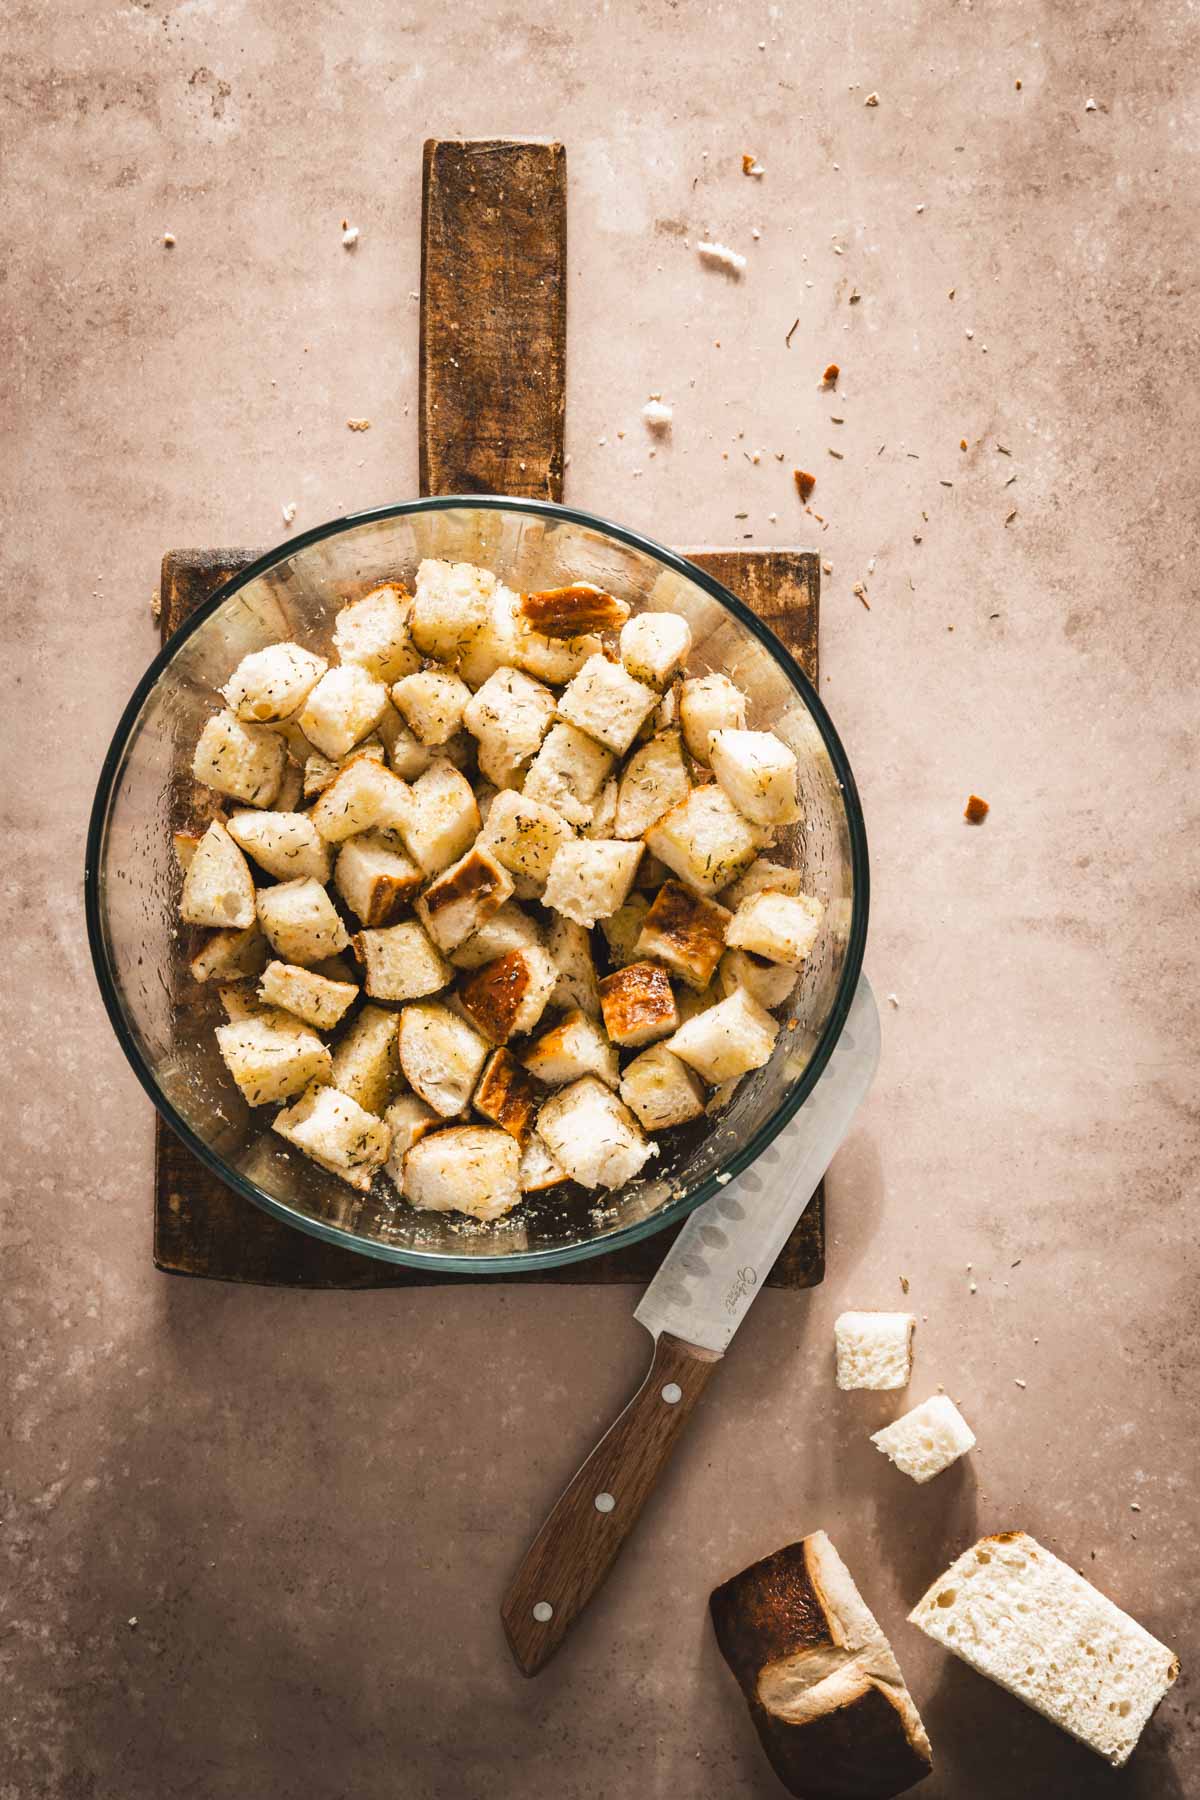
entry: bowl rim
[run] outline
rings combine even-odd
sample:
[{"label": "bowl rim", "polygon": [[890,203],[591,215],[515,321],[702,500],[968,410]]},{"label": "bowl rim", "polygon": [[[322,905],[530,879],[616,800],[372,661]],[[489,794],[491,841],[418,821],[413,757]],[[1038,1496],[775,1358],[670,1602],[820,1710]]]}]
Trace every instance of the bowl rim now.
[{"label": "bowl rim", "polygon": [[[271,1216],[318,1239],[391,1264],[469,1278],[535,1272],[612,1253],[679,1222],[749,1167],[797,1114],[824,1069],[844,1025],[862,968],[869,915],[869,862],[865,823],[855,780],[841,740],[813,683],[781,641],[736,595],[698,565],[645,534],[582,509],[547,500],[460,493],[396,502],[347,514],[308,529],[265,552],[223,583],[163,644],[136,685],[121,714],[101,766],[87,830],[84,875],[85,920],[90,951],[103,1002],[119,1044],[145,1092],[170,1128],[215,1177]],[[446,1256],[363,1238],[341,1227],[294,1212],[229,1165],[196,1134],[157,1085],[126,1018],[104,939],[99,873],[108,816],[131,732],[150,693],[187,639],[230,598],[269,569],[309,547],[355,527],[411,514],[465,508],[529,514],[583,526],[646,554],[698,586],[731,613],[773,656],[805,703],[821,735],[843,797],[850,848],[853,893],[850,924],[840,982],[821,1035],[804,1070],[767,1121],[718,1170],[647,1217],[600,1236],[569,1245],[492,1255]]]}]

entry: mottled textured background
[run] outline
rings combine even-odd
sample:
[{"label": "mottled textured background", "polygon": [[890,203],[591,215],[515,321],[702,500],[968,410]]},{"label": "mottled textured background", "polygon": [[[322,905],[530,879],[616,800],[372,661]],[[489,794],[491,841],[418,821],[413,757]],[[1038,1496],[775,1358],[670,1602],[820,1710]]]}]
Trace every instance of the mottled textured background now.
[{"label": "mottled textured background", "polygon": [[[712,1800],[777,1793],[704,1619],[708,1588],[752,1558],[817,1526],[829,1530],[894,1640],[938,1752],[927,1800],[1200,1794],[1192,1675],[1197,1657],[1196,867],[1197,17],[1181,5],[912,3],[422,7],[327,0],[11,3],[3,16],[3,296],[6,1028],[0,1774],[2,1800]],[[82,833],[99,758],[155,639],[150,600],[167,545],[277,540],[291,499],[297,526],[413,493],[420,143],[451,134],[560,135],[570,176],[569,498],[676,543],[817,542],[827,559],[822,684],[865,794],[876,890],[867,967],[887,1004],[881,1077],[830,1179],[831,1269],[822,1290],[761,1298],[621,1568],[557,1665],[531,1685],[510,1668],[495,1610],[505,1579],[557,1486],[636,1380],[647,1353],[623,1290],[482,1288],[416,1293],[289,1295],[173,1282],[150,1267],[151,1113],[101,1014],[82,934]],[[1185,1673],[1120,1777],[936,1649],[902,1621],[929,1579],[979,1531],[1030,1529],[1184,1654]],[[903,1273],[919,1320],[913,1400],[945,1384],[979,1434],[978,1452],[928,1489],[906,1483],[865,1440],[902,1402],[833,1390],[830,1327],[840,1308],[900,1305]],[[708,231],[749,255],[741,282],[700,267],[693,246]],[[672,440],[651,460],[638,409],[658,389],[676,406]],[[802,515],[789,479],[794,460],[815,471],[817,520]],[[969,790],[992,802],[982,829],[961,822]],[[836,400],[817,387],[831,358],[844,368]]]}]

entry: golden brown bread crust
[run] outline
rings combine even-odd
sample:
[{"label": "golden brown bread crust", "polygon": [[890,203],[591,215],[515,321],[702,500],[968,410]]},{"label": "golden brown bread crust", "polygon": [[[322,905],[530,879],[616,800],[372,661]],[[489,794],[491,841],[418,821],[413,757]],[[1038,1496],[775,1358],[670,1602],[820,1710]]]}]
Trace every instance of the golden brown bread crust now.
[{"label": "golden brown bread crust", "polygon": [[631,616],[628,604],[601,590],[586,584],[577,584],[559,588],[522,594],[520,604],[521,617],[543,636],[568,639],[598,631],[617,629]]},{"label": "golden brown bread crust", "polygon": [[679,1015],[668,978],[661,966],[641,960],[615,972],[599,982],[599,994],[605,1030],[612,1043],[624,1046],[639,1046],[669,1035],[679,1027]]},{"label": "golden brown bread crust", "polygon": [[494,901],[496,910],[513,888],[506,872],[488,852],[475,846],[459,862],[430,884],[423,897],[425,908],[431,921],[447,908],[468,900]]},{"label": "golden brown bread crust", "polygon": [[725,947],[725,933],[733,915],[724,907],[698,895],[676,880],[664,882],[644,919],[636,947],[642,955],[660,958],[698,990],[705,989],[711,980]]},{"label": "golden brown bread crust", "polygon": [[462,1007],[476,1026],[495,1043],[504,1044],[511,1034],[521,1004],[530,987],[531,979],[525,952],[518,948],[484,965],[463,984],[459,996]]},{"label": "golden brown bread crust", "polygon": [[495,1049],[484,1066],[473,1100],[474,1110],[511,1135],[524,1147],[532,1130],[537,1103],[537,1090],[531,1077],[506,1048]]}]

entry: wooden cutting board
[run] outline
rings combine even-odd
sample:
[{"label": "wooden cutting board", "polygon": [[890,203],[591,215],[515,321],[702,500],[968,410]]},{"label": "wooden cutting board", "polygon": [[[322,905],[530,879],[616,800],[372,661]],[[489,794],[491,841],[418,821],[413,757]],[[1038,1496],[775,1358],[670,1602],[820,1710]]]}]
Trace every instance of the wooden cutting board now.
[{"label": "wooden cutting board", "polygon": [[[424,151],[419,398],[421,493],[502,493],[560,501],[564,462],[566,290],[566,165],[563,145],[505,141],[457,142],[429,140]],[[218,1181],[157,1118],[153,1260],[165,1272],[286,1287],[375,1288],[496,1279],[478,1274],[444,1275],[386,1263],[323,1242],[276,1221]],[[684,552],[738,595],[783,641],[812,680],[816,682],[820,569],[815,552],[712,549]],[[163,560],[161,626],[164,642],[219,586],[260,554],[250,550],[169,551]],[[676,1234],[672,1229],[595,1259],[505,1280],[580,1283],[647,1282]],[[770,1285],[803,1289],[823,1280],[825,1239],[823,1191],[817,1192],[767,1280]]]}]

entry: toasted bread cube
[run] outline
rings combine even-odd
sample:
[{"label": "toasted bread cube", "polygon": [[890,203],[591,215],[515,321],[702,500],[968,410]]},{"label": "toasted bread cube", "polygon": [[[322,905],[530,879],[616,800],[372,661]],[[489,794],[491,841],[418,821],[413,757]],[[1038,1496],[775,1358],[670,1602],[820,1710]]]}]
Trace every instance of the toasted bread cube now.
[{"label": "toasted bread cube", "polygon": [[326,791],[344,768],[357,759],[366,758],[382,765],[386,760],[385,748],[379,736],[373,735],[354,747],[345,757],[335,760],[313,751],[305,760],[303,778],[303,799],[313,801]]},{"label": "toasted bread cube", "polygon": [[557,980],[557,970],[544,948],[530,946],[514,950],[473,972],[460,988],[459,999],[464,1012],[494,1043],[505,1043],[510,1037],[523,1035],[533,1030],[545,1009]]},{"label": "toasted bread cube", "polygon": [[360,665],[374,679],[389,684],[419,669],[421,659],[413,644],[409,628],[411,597],[397,584],[385,584],[341,609],[335,620],[333,640],[342,664]]},{"label": "toasted bread cube", "polygon": [[334,886],[343,900],[364,926],[379,927],[393,924],[423,883],[424,874],[407,854],[395,847],[392,837],[377,833],[364,833],[343,844],[338,853],[334,874]]},{"label": "toasted bread cube", "polygon": [[384,1170],[400,1192],[404,1193],[403,1160],[410,1148],[426,1134],[443,1126],[443,1119],[418,1096],[412,1093],[403,1093],[386,1108],[383,1118],[392,1135]]},{"label": "toasted bread cube", "polygon": [[479,1114],[510,1134],[522,1145],[532,1132],[537,1105],[537,1090],[528,1073],[506,1048],[501,1047],[492,1052],[485,1064],[472,1099],[473,1107]]},{"label": "toasted bread cube", "polygon": [[328,668],[327,660],[293,643],[281,642],[249,654],[243,658],[222,691],[228,706],[243,721],[262,724],[284,721],[302,708],[311,690]]},{"label": "toasted bread cube", "polygon": [[611,916],[628,898],[642,850],[641,843],[625,843],[614,840],[571,840],[560,847],[552,863],[543,898],[544,905],[589,928],[599,919]]},{"label": "toasted bread cube", "polygon": [[721,958],[717,979],[722,996],[726,997],[741,987],[766,1011],[784,1005],[800,979],[796,970],[764,960],[743,949],[726,949]]},{"label": "toasted bread cube", "polygon": [[747,704],[745,696],[727,676],[719,673],[684,680],[680,698],[680,718],[688,751],[697,762],[707,765],[709,761],[709,740],[712,732],[727,729],[742,729],[746,726]]},{"label": "toasted bread cube", "polygon": [[522,594],[520,598],[520,617],[534,630],[554,639],[572,639],[591,632],[620,629],[630,617],[629,604],[589,583],[578,583],[570,586]]},{"label": "toasted bread cube", "polygon": [[636,1177],[650,1156],[656,1153],[627,1108],[603,1082],[589,1075],[559,1090],[541,1106],[537,1128],[551,1154],[571,1178],[587,1188],[615,1188]]},{"label": "toasted bread cube", "polygon": [[253,923],[256,916],[254,882],[246,859],[225,827],[215,820],[199,842],[184,879],[180,903],[180,916],[186,923],[225,929],[244,929]]},{"label": "toasted bread cube", "polygon": [[570,1010],[578,1008],[594,1018],[600,1017],[598,984],[589,931],[574,921],[555,914],[552,918],[546,934],[546,948],[557,970],[557,980],[549,1005]]},{"label": "toasted bread cube", "polygon": [[323,884],[329,880],[332,857],[310,817],[301,812],[268,811],[236,811],[228,821],[229,836],[264,871],[280,880],[313,879]]},{"label": "toasted bread cube", "polygon": [[353,938],[352,943],[356,954],[363,965],[365,991],[372,999],[396,1002],[424,998],[446,987],[453,976],[453,971],[420,923],[413,918],[387,927],[364,930]]},{"label": "toasted bread cube", "polygon": [[193,979],[202,984],[212,980],[233,981],[257,977],[268,959],[269,947],[257,917],[250,926],[239,930],[218,930],[211,935],[190,962],[189,969]]},{"label": "toasted bread cube", "polygon": [[663,816],[644,837],[648,848],[682,879],[705,895],[712,896],[728,885],[751,863],[761,843],[761,832],[739,813],[721,788],[715,784],[693,789],[688,798]]},{"label": "toasted bread cube", "polygon": [[236,1022],[275,1011],[276,1007],[260,999],[254,987],[249,981],[227,982],[217,989],[219,1000],[227,1021]]},{"label": "toasted bread cube", "polygon": [[192,773],[197,781],[247,805],[269,807],[274,802],[282,782],[287,759],[286,747],[281,737],[266,726],[244,723],[229,709],[209,719],[202,730],[193,758]]},{"label": "toasted bread cube", "polygon": [[517,618],[511,651],[511,664],[533,677],[556,686],[569,682],[584,666],[589,659],[603,650],[601,640],[592,633],[569,639],[556,639],[535,630]]},{"label": "toasted bread cube", "polygon": [[616,753],[623,754],[629,749],[640,726],[658,704],[658,693],[631,677],[621,664],[609,662],[602,653],[591,657],[567,688],[558,703],[561,717]]},{"label": "toasted bread cube", "polygon": [[663,885],[647,913],[634,949],[639,956],[656,959],[677,977],[700,992],[710,985],[724,949],[727,929],[732,915],[715,901],[705,899],[677,881],[668,881]]},{"label": "toasted bread cube", "polygon": [[318,1030],[333,1030],[359,994],[358,984],[328,979],[309,969],[272,960],[263,972],[258,991],[262,1000],[291,1014]]},{"label": "toasted bread cube", "polygon": [[825,909],[819,900],[803,894],[789,895],[764,890],[741,901],[727,932],[726,940],[730,947],[743,949],[794,969],[802,968],[817,939]]},{"label": "toasted bread cube", "polygon": [[392,702],[411,730],[421,742],[431,746],[442,746],[461,728],[465,708],[471,699],[471,691],[458,677],[443,670],[427,669],[403,677],[391,687]]},{"label": "toasted bread cube", "polygon": [[605,782],[596,800],[591,821],[584,829],[583,835],[592,839],[612,839],[615,835],[614,829],[619,791],[619,782],[613,777]]},{"label": "toasted bread cube", "polygon": [[415,909],[433,941],[444,951],[455,949],[484,925],[514,893],[513,877],[488,850],[477,843],[467,854],[434,880],[416,903]]},{"label": "toasted bread cube", "polygon": [[514,876],[519,877],[536,896],[543,892],[556,851],[573,836],[571,829],[552,807],[510,789],[494,795],[479,843]]},{"label": "toasted bread cube", "polygon": [[592,820],[596,801],[614,759],[610,752],[575,726],[560,722],[552,726],[527,773],[522,790],[526,797],[547,804],[573,825],[586,826]]},{"label": "toasted bread cube", "polygon": [[352,1021],[333,1048],[333,1085],[371,1113],[382,1114],[402,1086],[398,1052],[398,1039],[401,1014],[367,1003]]},{"label": "toasted bread cube", "polygon": [[528,764],[539,749],[554,719],[557,701],[549,688],[512,667],[498,668],[477,690],[463,710],[463,724],[479,743],[479,765],[484,774],[500,788],[509,785]]},{"label": "toasted bread cube", "polygon": [[671,870],[647,848],[639,864],[635,880],[635,889],[651,894],[656,893],[664,881],[671,878]]},{"label": "toasted bread cube", "polygon": [[642,837],[659,818],[687,798],[691,786],[683,756],[681,735],[677,729],[653,737],[630,756],[621,774],[613,836],[628,840]]},{"label": "toasted bread cube", "polygon": [[311,808],[312,824],[326,843],[339,844],[356,835],[374,828],[400,829],[408,817],[412,790],[382,763],[364,757],[353,759],[345,765]]},{"label": "toasted bread cube", "polygon": [[427,558],[419,566],[409,628],[415,645],[422,654],[449,663],[465,651],[488,623],[497,578],[490,572],[467,563],[454,564]]},{"label": "toasted bread cube", "polygon": [[614,968],[622,968],[639,959],[639,953],[635,948],[651,903],[643,893],[631,893],[628,899],[615,913],[601,921],[601,929],[607,946],[609,960]]},{"label": "toasted bread cube", "polygon": [[566,1173],[551,1154],[540,1135],[534,1132],[529,1139],[522,1152],[519,1171],[519,1179],[522,1193],[541,1192],[567,1181]]},{"label": "toasted bread cube", "polygon": [[542,945],[542,935],[538,925],[513,902],[509,900],[481,928],[450,953],[448,960],[458,969],[476,969],[515,949]]},{"label": "toasted bread cube", "polygon": [[769,891],[796,894],[803,892],[804,876],[801,870],[758,857],[737,881],[721,893],[720,900],[731,910],[736,910],[742,901],[754,893]]},{"label": "toasted bread cube", "polygon": [[629,965],[602,980],[599,989],[605,1030],[610,1040],[621,1047],[637,1048],[667,1036],[679,1028],[679,1016],[668,976],[662,968],[648,961],[640,961]]},{"label": "toasted bread cube", "polygon": [[401,1068],[412,1089],[442,1117],[452,1117],[466,1109],[491,1047],[469,1022],[443,1004],[426,1002],[405,1006],[399,1016],[399,1052]]},{"label": "toasted bread cube", "polygon": [[703,1114],[705,1105],[703,1085],[694,1071],[663,1044],[655,1044],[632,1060],[622,1072],[619,1094],[647,1131],[659,1131],[683,1124]]},{"label": "toasted bread cube", "polygon": [[487,1223],[503,1217],[521,1202],[519,1178],[520,1150],[516,1140],[505,1131],[483,1126],[458,1126],[422,1137],[409,1151],[404,1161],[404,1195],[416,1210],[461,1212]]},{"label": "toasted bread cube", "polygon": [[378,734],[388,762],[395,773],[405,781],[413,781],[427,769],[438,755],[445,755],[445,751],[422,743],[411,730],[396,708],[390,704],[378,728]]},{"label": "toasted bread cube", "polygon": [[172,845],[177,865],[182,873],[186,876],[196,851],[202,840],[202,834],[198,832],[178,831],[172,834]]},{"label": "toasted bread cube", "polygon": [[271,1128],[316,1163],[361,1192],[368,1192],[375,1170],[383,1164],[388,1153],[391,1135],[385,1122],[364,1108],[351,1096],[331,1086],[312,1087],[295,1104],[277,1115]]},{"label": "toasted bread cube", "polygon": [[517,621],[518,596],[501,582],[497,582],[484,624],[457,657],[457,671],[460,677],[474,693],[499,669],[513,664]]},{"label": "toasted bread cube", "polygon": [[406,848],[428,877],[438,874],[465,853],[479,833],[480,823],[478,809],[470,783],[449,761],[437,760],[409,789],[408,814],[400,826]]},{"label": "toasted bread cube", "polygon": [[617,1052],[596,1021],[577,1008],[566,1014],[546,1031],[542,1032],[525,1053],[524,1066],[537,1078],[551,1086],[559,1086],[577,1080],[585,1075],[594,1075],[615,1090],[619,1079],[619,1065]]},{"label": "toasted bread cube", "polygon": [[342,758],[376,728],[385,715],[388,704],[388,688],[355,662],[332,668],[323,675],[309,695],[299,719],[301,730],[318,752],[334,760]]},{"label": "toasted bread cube", "polygon": [[259,920],[277,956],[285,962],[308,966],[347,947],[350,935],[321,884],[313,878],[301,878],[259,891],[257,897]]},{"label": "toasted bread cube", "polygon": [[710,733],[709,760],[717,780],[739,811],[758,825],[773,827],[797,822],[803,815],[797,796],[797,761],[794,752],[772,732],[726,729]]},{"label": "toasted bread cube", "polygon": [[668,1048],[695,1069],[710,1087],[734,1081],[747,1072],[763,1065],[769,1060],[779,1028],[774,1019],[743,990],[740,990],[684,1023],[668,1042]]},{"label": "toasted bread cube", "polygon": [[675,675],[684,669],[692,647],[692,634],[687,620],[680,614],[669,612],[646,612],[630,620],[622,629],[619,644],[622,663],[634,679],[657,690],[663,690]]},{"label": "toasted bread cube", "polygon": [[329,1082],[332,1072],[329,1048],[298,1019],[285,1012],[273,1010],[216,1027],[216,1036],[220,1054],[246,1101],[253,1106],[282,1100],[299,1093],[314,1082]]}]

